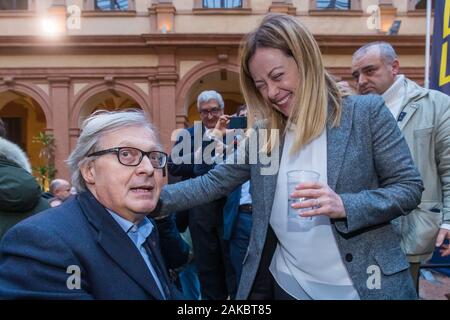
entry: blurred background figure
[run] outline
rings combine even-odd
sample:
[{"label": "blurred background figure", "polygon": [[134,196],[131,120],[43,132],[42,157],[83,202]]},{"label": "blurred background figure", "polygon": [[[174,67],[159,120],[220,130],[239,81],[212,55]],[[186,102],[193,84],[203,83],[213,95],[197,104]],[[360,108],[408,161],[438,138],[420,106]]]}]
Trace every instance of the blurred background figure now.
[{"label": "blurred background figure", "polygon": [[28,159],[25,153],[15,144],[6,139],[6,128],[0,118],[0,239],[6,231],[21,220],[45,209],[49,208],[47,201],[41,197],[41,188],[31,173],[31,167]]},{"label": "blurred background figure", "polygon": [[71,184],[67,181],[63,179],[55,179],[51,181],[49,189],[49,191],[54,196],[47,201],[50,203],[51,207],[53,207],[57,206],[61,204],[72,196],[72,189]]},{"label": "blurred background figure", "polygon": [[[177,224],[182,232],[186,229],[186,223],[188,224],[192,241],[194,254],[194,261],[200,281],[202,299],[209,300],[224,300],[235,295],[236,290],[234,273],[231,266],[228,255],[228,248],[223,238],[223,209],[226,198],[219,199],[190,209],[191,210],[177,212]],[[224,111],[224,102],[221,94],[213,90],[208,90],[200,93],[197,99],[197,106],[202,122],[201,127],[195,126],[187,129],[191,139],[191,147],[190,154],[183,154],[183,149],[177,156],[186,159],[190,159],[190,163],[174,164],[171,159],[168,164],[169,173],[174,177],[178,177],[184,180],[207,174],[216,165],[206,163],[202,155],[201,163],[194,164],[194,159],[199,153],[203,154],[205,149],[214,142],[213,137],[208,134],[213,131]],[[194,144],[195,131],[201,129],[204,137],[198,150],[194,150]],[[183,143],[183,136],[180,136],[175,144]],[[180,220],[185,220],[184,228],[180,228]]]}]

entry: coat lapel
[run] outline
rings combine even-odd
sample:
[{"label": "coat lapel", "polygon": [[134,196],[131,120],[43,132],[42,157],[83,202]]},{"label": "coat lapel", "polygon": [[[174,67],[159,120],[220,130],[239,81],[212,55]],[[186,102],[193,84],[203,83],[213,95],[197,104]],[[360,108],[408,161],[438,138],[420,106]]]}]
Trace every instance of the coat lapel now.
[{"label": "coat lapel", "polygon": [[[271,214],[277,183],[278,175],[279,170],[277,170],[275,174],[271,175],[267,175],[263,176],[264,199],[265,211],[265,219],[269,219]],[[278,169],[280,164],[283,150],[284,140],[284,135],[281,135],[278,147],[279,154],[279,158]]]},{"label": "coat lapel", "polygon": [[[158,239],[157,230],[153,230],[149,237],[146,244],[151,252],[154,258],[155,262],[159,266],[157,266],[162,274],[160,275],[165,279],[160,279],[160,283],[164,288],[166,296],[167,294],[167,299],[171,299],[171,294],[169,286],[170,282],[170,278],[165,265],[164,260],[161,254],[159,249],[160,247]],[[157,227],[153,224],[155,229]]]},{"label": "coat lapel", "polygon": [[331,121],[327,121],[327,174],[328,184],[331,189],[335,190],[340,171],[343,163],[344,156],[347,146],[351,130],[354,106],[353,101],[345,99],[342,106],[341,121],[339,127],[332,127]]},{"label": "coat lapel", "polygon": [[163,298],[146,264],[133,242],[125,233],[106,210],[94,197],[91,193],[86,192],[79,195],[80,204],[83,212],[91,223],[98,231],[98,236],[97,240],[100,245],[111,258],[116,262],[118,266],[138,284],[150,294],[157,299],[163,299]]}]

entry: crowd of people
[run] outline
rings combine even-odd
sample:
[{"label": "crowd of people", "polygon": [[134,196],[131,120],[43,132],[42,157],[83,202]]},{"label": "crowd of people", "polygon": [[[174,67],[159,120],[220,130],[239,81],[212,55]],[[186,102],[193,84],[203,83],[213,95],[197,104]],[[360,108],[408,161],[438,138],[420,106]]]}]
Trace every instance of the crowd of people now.
[{"label": "crowd of people", "polygon": [[[317,300],[416,299],[420,265],[428,260],[437,246],[442,256],[449,256],[450,222],[450,97],[437,91],[425,89],[400,73],[400,63],[393,47],[384,41],[366,44],[354,53],[350,69],[356,83],[338,82],[326,71],[317,42],[301,22],[289,15],[268,14],[256,29],[245,36],[240,49],[240,83],[245,102],[232,117],[224,113],[224,99],[216,90],[202,91],[196,99],[201,121],[178,135],[170,155],[163,151],[155,129],[144,112],[136,109],[121,111],[98,111],[84,121],[77,144],[67,161],[72,175],[71,182],[58,178],[51,182],[47,193],[43,193],[32,175],[28,159],[20,148],[7,140],[5,128],[0,127],[0,298],[69,299],[182,299]],[[287,189],[287,173],[293,170],[311,170],[319,173],[319,180],[299,183],[293,192]],[[267,174],[265,156],[278,155],[275,174]],[[248,124],[243,128],[229,127],[235,117],[246,117]],[[298,212],[298,218],[288,218],[289,208]],[[166,168],[170,183],[164,186]]]}]

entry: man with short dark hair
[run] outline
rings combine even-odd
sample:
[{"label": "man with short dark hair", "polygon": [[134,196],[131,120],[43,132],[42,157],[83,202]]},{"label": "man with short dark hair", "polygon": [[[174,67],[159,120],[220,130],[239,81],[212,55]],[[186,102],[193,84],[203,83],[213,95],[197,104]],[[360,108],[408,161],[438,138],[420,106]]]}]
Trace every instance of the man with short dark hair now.
[{"label": "man with short dark hair", "polygon": [[392,46],[385,42],[375,42],[364,45],[354,53],[352,63],[352,74],[355,80],[358,93],[363,94],[377,94],[382,95],[389,109],[398,122],[400,128],[404,135],[423,180],[425,189],[422,195],[422,202],[414,211],[400,219],[400,225],[402,236],[402,246],[410,262],[412,275],[417,285],[418,281],[420,263],[430,259],[435,247],[441,247],[442,256],[450,255],[450,246],[443,244],[445,238],[450,239],[450,97],[438,91],[425,89],[399,73],[400,65],[396,54]]}]

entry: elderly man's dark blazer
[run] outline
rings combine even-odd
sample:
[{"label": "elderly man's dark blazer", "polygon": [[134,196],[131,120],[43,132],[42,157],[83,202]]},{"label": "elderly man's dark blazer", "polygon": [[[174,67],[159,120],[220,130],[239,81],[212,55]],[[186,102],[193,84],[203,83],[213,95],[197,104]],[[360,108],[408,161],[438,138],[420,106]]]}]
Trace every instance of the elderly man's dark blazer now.
[{"label": "elderly man's dark blazer", "polygon": [[[151,274],[138,250],[132,241],[100,203],[88,192],[84,192],[61,206],[47,210],[16,225],[6,234],[0,245],[0,299],[129,299],[163,299]],[[159,252],[160,247],[158,229],[154,228],[147,243],[152,246],[158,266],[163,272],[171,293],[171,299],[183,298],[169,280],[166,267],[176,267],[185,262],[188,252],[183,249],[183,244],[176,241],[166,241],[163,246],[164,258]],[[163,239],[172,230],[159,230]],[[76,277],[79,269],[80,285],[78,289]],[[166,223],[163,229],[175,225]]]}]

